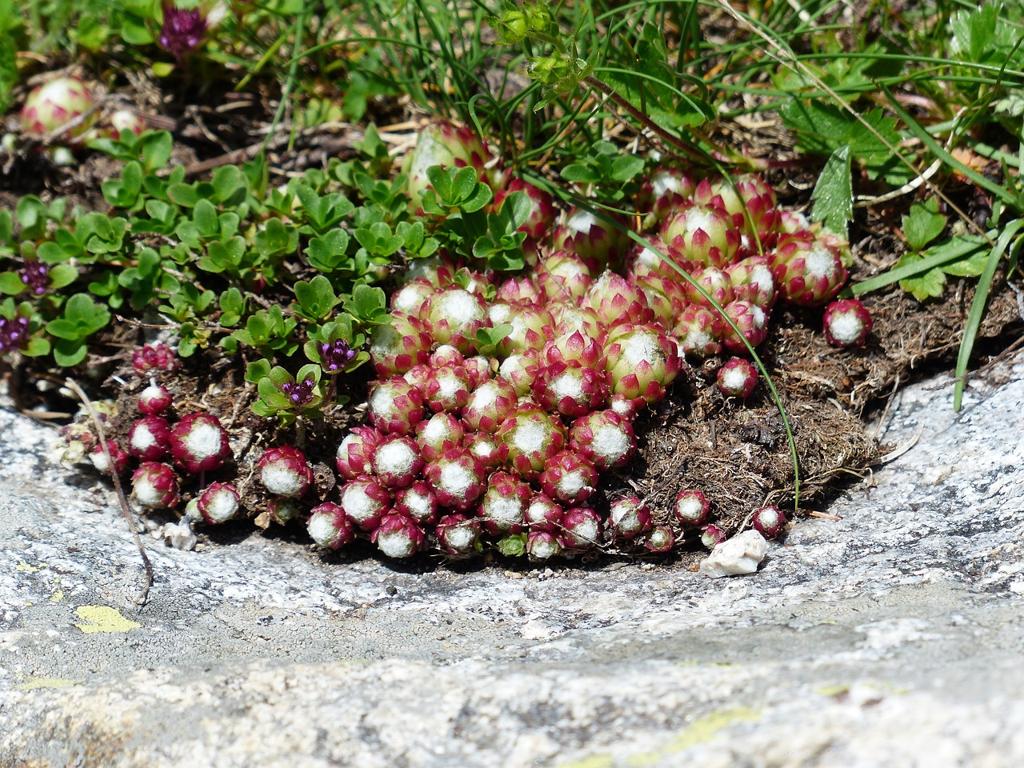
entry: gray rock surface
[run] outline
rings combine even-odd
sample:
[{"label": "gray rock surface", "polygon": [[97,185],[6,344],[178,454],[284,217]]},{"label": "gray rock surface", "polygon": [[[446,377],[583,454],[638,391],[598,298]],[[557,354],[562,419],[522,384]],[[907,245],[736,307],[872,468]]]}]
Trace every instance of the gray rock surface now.
[{"label": "gray rock surface", "polygon": [[511,572],[493,568],[416,572],[369,559],[325,562],[300,544],[255,535],[182,552],[149,540],[157,577],[150,604],[140,612],[130,602],[139,581],[138,557],[108,496],[86,478],[68,486],[45,456],[52,432],[3,411],[0,423],[0,766],[554,766],[576,768],[623,766],[1018,766],[1024,758],[1024,429],[1024,355],[974,378],[962,414],[951,412],[948,376],[914,386],[901,393],[887,416],[885,440],[911,448],[839,497],[822,517],[801,521],[752,576],[713,580],[683,568],[614,563],[595,568]]}]

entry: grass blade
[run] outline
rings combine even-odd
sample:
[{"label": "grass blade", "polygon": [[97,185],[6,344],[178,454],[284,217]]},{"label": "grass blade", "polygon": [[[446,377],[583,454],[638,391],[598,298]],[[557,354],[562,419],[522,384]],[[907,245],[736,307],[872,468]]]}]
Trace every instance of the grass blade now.
[{"label": "grass blade", "polygon": [[974,298],[966,322],[958,356],[955,375],[954,400],[953,407],[955,411],[960,412],[966,381],[967,368],[983,315],[999,261],[1007,249],[1011,240],[1024,224],[1024,219],[1017,219],[1007,224],[990,254],[984,271],[979,279]]}]

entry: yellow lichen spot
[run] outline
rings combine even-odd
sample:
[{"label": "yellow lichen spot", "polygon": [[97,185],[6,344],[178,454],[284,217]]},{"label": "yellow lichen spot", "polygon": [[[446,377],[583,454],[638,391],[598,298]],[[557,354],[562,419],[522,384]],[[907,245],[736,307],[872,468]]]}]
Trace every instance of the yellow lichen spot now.
[{"label": "yellow lichen spot", "polygon": [[561,764],[559,768],[612,768],[614,761],[610,756],[604,755],[592,755],[579,760]]},{"label": "yellow lichen spot", "polygon": [[16,571],[26,573],[33,573],[38,572],[40,568],[31,565],[21,560],[16,567]]},{"label": "yellow lichen spot", "polygon": [[627,764],[639,768],[650,765],[662,764],[671,756],[711,740],[720,732],[732,724],[757,720],[760,716],[759,712],[746,708],[735,708],[711,713],[696,720],[681,732],[670,742],[659,750],[636,754],[627,759]]},{"label": "yellow lichen spot", "polygon": [[76,608],[76,614],[83,623],[74,625],[84,633],[118,633],[127,632],[140,627],[140,624],[125,618],[117,609],[108,606],[96,605],[89,605]]},{"label": "yellow lichen spot", "polygon": [[63,601],[65,596],[63,590],[59,589],[52,593],[49,599],[50,601],[56,603]]},{"label": "yellow lichen spot", "polygon": [[829,697],[840,697],[848,693],[850,689],[848,685],[842,684],[823,686],[816,691],[819,695]]},{"label": "yellow lichen spot", "polygon": [[78,685],[79,681],[68,679],[59,678],[29,677],[24,682],[17,686],[18,690],[27,691],[42,689],[58,689]]}]

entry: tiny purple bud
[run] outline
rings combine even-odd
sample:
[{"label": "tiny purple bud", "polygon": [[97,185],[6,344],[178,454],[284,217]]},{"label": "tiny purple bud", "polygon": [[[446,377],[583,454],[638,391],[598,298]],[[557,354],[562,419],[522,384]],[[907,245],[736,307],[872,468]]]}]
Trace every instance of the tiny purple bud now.
[{"label": "tiny purple bud", "polygon": [[22,282],[31,293],[36,296],[40,296],[45,294],[49,287],[49,265],[38,261],[27,261],[18,273]]},{"label": "tiny purple bud", "polygon": [[326,373],[337,373],[344,369],[356,355],[356,351],[351,348],[348,343],[343,340],[337,340],[330,342],[323,342],[318,345],[321,359],[321,366]]},{"label": "tiny purple bud", "polygon": [[313,378],[307,378],[300,382],[287,382],[281,385],[281,390],[288,398],[292,405],[297,407],[307,404],[312,399],[315,382]]},{"label": "tiny purple bud", "polygon": [[180,60],[200,45],[205,37],[207,26],[205,17],[199,9],[179,9],[172,4],[166,3],[163,10],[163,23],[158,39],[160,46]]}]

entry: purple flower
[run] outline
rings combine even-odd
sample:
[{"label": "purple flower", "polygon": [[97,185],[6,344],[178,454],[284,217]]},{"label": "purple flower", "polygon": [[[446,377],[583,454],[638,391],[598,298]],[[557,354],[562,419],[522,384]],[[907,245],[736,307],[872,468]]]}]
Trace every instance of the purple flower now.
[{"label": "purple flower", "polygon": [[46,264],[36,261],[28,261],[18,273],[20,278],[23,283],[31,292],[34,296],[41,296],[47,292],[49,285],[49,268]]},{"label": "purple flower", "polygon": [[322,368],[328,373],[336,373],[342,370],[356,355],[356,351],[351,348],[348,343],[342,340],[337,340],[332,342],[324,342],[320,343],[319,348]]},{"label": "purple flower", "polygon": [[281,387],[282,392],[286,395],[294,406],[300,406],[306,404],[312,399],[315,382],[313,378],[307,378],[300,382],[286,382]]},{"label": "purple flower", "polygon": [[29,318],[22,316],[17,316],[13,319],[0,317],[0,354],[5,354],[9,352],[22,349],[29,335]]},{"label": "purple flower", "polygon": [[164,8],[163,23],[159,37],[159,45],[180,60],[186,54],[198,47],[203,41],[207,28],[206,19],[199,9],[180,9],[168,3]]}]

